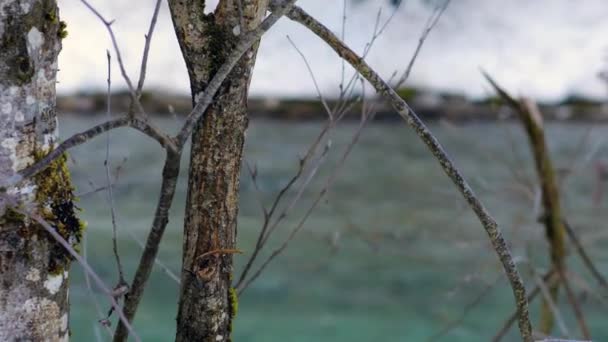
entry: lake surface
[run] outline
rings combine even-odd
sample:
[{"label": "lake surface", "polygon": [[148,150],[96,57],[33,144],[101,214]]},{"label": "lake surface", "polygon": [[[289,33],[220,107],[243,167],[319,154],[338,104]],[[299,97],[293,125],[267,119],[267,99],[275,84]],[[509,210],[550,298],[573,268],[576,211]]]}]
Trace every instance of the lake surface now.
[{"label": "lake surface", "polygon": [[[241,297],[233,340],[237,341],[425,341],[455,320],[463,321],[443,337],[444,341],[488,341],[514,310],[512,295],[482,227],[424,147],[403,122],[369,124],[327,195],[283,254],[275,260]],[[533,193],[525,184],[535,182],[535,175],[523,130],[516,123],[489,123],[458,126],[447,123],[432,123],[432,129],[501,226],[517,256],[528,287],[534,287],[531,266],[541,273],[546,270],[547,258],[543,229],[537,222]],[[246,171],[242,175],[238,246],[246,253],[235,257],[237,274],[248,257],[263,220],[259,199],[267,206],[298,168],[298,159],[321,129],[321,122],[300,123],[253,120],[248,130],[245,155],[248,162],[257,165],[259,194]],[[593,167],[595,160],[608,158],[608,150],[604,145],[608,127],[583,124],[548,124],[548,137],[555,164],[561,168],[574,167],[574,171],[562,181],[564,211],[602,272],[608,274],[607,198],[597,206],[592,203],[592,192],[598,188]],[[163,153],[159,145],[129,128],[112,131],[111,166],[122,165],[115,192],[120,253],[130,280],[142,250],[132,237],[144,240],[150,226],[160,184]],[[145,342],[174,340],[178,285],[159,268],[153,272],[134,326]],[[82,217],[88,221],[87,248],[89,262],[109,285],[117,281],[117,273],[112,254],[110,211],[103,192],[81,198]],[[72,307],[71,324],[73,341],[109,340],[97,314],[93,299],[99,300],[104,312],[110,307],[97,290],[91,297],[79,265],[74,265],[70,291]],[[278,228],[271,247],[277,247],[306,212],[337,163],[358,124],[353,122],[344,124],[332,133],[329,155],[295,209]],[[577,276],[572,283],[580,297],[595,341],[608,340],[606,321],[607,306],[596,297],[601,292],[573,252],[568,264]],[[73,175],[80,193],[105,184],[104,168],[105,140],[104,136],[73,150]],[[181,260],[181,241],[188,159],[184,157],[181,177],[159,259],[179,275]],[[103,120],[103,117],[66,115],[59,120],[63,138]],[[569,334],[580,338],[579,329],[562,292],[560,309]],[[165,130],[174,130],[178,123],[173,119],[155,119]],[[461,319],[464,310],[482,293],[488,294]],[[515,326],[505,341],[518,341]],[[530,306],[536,322],[539,305],[536,301]]]}]

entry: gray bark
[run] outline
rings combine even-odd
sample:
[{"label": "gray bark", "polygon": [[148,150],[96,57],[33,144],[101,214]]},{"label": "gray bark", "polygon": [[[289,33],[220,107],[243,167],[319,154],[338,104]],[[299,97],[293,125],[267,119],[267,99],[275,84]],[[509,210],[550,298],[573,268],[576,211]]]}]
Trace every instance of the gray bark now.
[{"label": "gray bark", "polygon": [[[56,137],[55,90],[57,66],[57,56],[61,48],[61,38],[65,36],[65,26],[59,19],[55,0],[1,0],[0,5],[0,180],[15,179],[18,173],[53,149]],[[69,341],[68,314],[68,273],[70,257],[43,229],[0,202],[0,341]],[[72,188],[64,157],[56,160],[35,177],[19,182],[17,186],[0,189],[4,197],[9,197],[20,206],[35,211],[51,223],[56,230],[70,242],[76,243],[80,240],[81,226],[74,214]]]},{"label": "gray bark", "polygon": [[[217,94],[214,101],[194,130],[192,137],[186,216],[184,229],[183,266],[177,322],[176,341],[230,341],[233,317],[236,313],[236,295],[232,286],[232,252],[235,248],[237,223],[239,178],[245,130],[248,122],[246,108],[248,90],[257,49],[257,43],[242,58],[226,79]],[[204,14],[204,2],[188,0],[170,1],[172,17],[176,32],[189,73],[193,100],[195,104],[242,34],[256,27],[265,13],[267,0],[221,0],[215,11],[209,15]]]}]

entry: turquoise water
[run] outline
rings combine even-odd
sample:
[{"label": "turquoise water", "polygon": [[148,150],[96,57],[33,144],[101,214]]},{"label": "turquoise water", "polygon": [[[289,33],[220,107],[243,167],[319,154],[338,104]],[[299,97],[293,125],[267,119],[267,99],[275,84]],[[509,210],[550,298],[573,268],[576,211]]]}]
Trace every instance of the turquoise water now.
[{"label": "turquoise water", "polygon": [[[483,230],[425,148],[402,122],[372,124],[367,128],[326,198],[287,249],[242,296],[235,325],[234,341],[424,341],[461,316],[464,308],[502,274]],[[519,259],[531,261],[519,265],[529,287],[534,285],[527,265],[532,264],[541,272],[546,266],[546,249],[542,227],[535,222],[534,203],[512,175],[520,172],[523,179],[535,179],[525,138],[519,126],[511,123],[470,124],[459,126],[434,122],[431,127],[500,224]],[[267,206],[274,196],[297,169],[297,156],[303,154],[322,124],[253,120],[248,131],[245,158],[258,166],[260,195],[245,172],[242,177],[238,245],[246,254],[235,258],[240,271],[263,220],[258,201],[259,196]],[[577,166],[576,172],[563,181],[564,209],[572,225],[577,229],[601,271],[608,274],[608,233],[604,228],[608,218],[608,199],[598,206],[592,205],[591,194],[596,187],[592,165],[594,159],[608,157],[602,144],[608,127],[579,124],[550,124],[548,130],[551,150],[558,167]],[[115,192],[122,261],[131,280],[141,250],[129,232],[143,240],[150,225],[158,193],[163,157],[162,148],[139,133],[126,129],[112,131],[112,166],[123,163]],[[144,341],[171,341],[174,335],[178,285],[159,268],[153,272],[134,326]],[[461,324],[443,337],[443,341],[488,341],[514,309],[511,291],[502,277],[478,305],[470,311]],[[111,220],[104,193],[82,197],[83,218],[88,221],[87,244],[89,262],[108,284],[116,283],[117,273],[111,253]],[[105,312],[109,306],[97,290],[91,297],[79,265],[74,265],[70,290],[72,341],[109,340],[99,323],[93,299],[99,300]],[[280,226],[273,245],[280,243],[308,208],[338,160],[356,127],[356,123],[346,123],[334,132],[329,156],[297,208]],[[105,138],[100,138],[73,150],[73,176],[81,193],[104,183]],[[574,254],[568,264],[577,275],[575,290],[584,298],[583,307],[595,341],[608,340],[605,318],[608,308],[593,295],[601,292]],[[179,273],[181,257],[181,223],[183,219],[187,162],[185,157],[178,190],[159,258],[175,272]],[[59,122],[64,137],[99,122],[103,117],[63,116]],[[564,295],[559,306],[570,336],[581,337]],[[172,119],[156,119],[167,130],[175,129],[177,122]],[[517,341],[515,328],[505,341]],[[530,306],[536,321],[538,303]]]}]

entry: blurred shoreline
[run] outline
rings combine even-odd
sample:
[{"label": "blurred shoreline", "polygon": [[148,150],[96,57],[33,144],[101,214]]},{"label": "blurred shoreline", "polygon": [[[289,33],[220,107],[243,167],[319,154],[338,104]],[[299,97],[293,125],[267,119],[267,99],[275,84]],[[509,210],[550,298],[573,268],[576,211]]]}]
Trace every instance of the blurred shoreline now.
[{"label": "blurred shoreline", "polygon": [[[470,99],[461,94],[430,91],[416,88],[405,88],[397,91],[424,120],[438,120],[442,119],[459,122],[504,120],[513,117],[514,113],[501,103],[500,99],[493,97],[478,99]],[[254,97],[249,99],[249,115],[253,118],[261,118],[296,121],[325,119],[327,115],[322,102],[315,98],[270,98]],[[576,95],[572,95],[560,101],[553,103],[538,103],[546,120],[560,121],[608,122],[608,103]],[[192,109],[190,96],[154,91],[143,93],[141,99],[143,106],[148,113],[184,116]],[[87,115],[106,112],[106,93],[83,93],[57,96],[57,108],[60,113],[72,113]],[[377,113],[375,119],[383,121],[399,120],[399,117],[386,101],[376,98],[368,98],[365,104],[366,108],[374,107]],[[130,98],[127,92],[112,93],[112,111],[116,113],[129,111]],[[363,104],[359,101],[354,101],[346,118],[359,119]],[[338,99],[325,99],[330,108],[335,108],[339,103]]]}]

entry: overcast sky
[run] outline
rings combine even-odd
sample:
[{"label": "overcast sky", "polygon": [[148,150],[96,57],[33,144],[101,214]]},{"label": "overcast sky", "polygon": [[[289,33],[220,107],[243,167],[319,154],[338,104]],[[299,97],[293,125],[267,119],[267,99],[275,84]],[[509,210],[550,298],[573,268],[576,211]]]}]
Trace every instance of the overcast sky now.
[{"label": "overcast sky", "polygon": [[[453,0],[444,16],[427,40],[410,79],[413,85],[465,93],[471,96],[489,95],[489,89],[480,75],[479,67],[486,69],[506,87],[515,93],[533,96],[543,100],[553,100],[574,92],[598,98],[608,98],[608,89],[597,79],[597,73],[608,64],[608,3],[604,0],[483,0]],[[286,19],[282,19],[262,40],[251,89],[254,95],[277,96],[315,96],[314,87],[302,60],[285,36],[289,35],[307,57],[323,92],[328,96],[336,93],[341,73],[340,62],[336,55],[311,33]],[[65,40],[59,59],[60,69],[58,91],[64,94],[78,91],[101,90],[105,88],[105,50],[111,47],[105,27],[77,0],[59,0],[62,19],[67,22],[69,35]],[[371,65],[388,78],[394,71],[404,69],[432,8],[420,0],[405,1],[382,37],[377,40],[368,59]],[[115,20],[114,27],[129,74],[135,79],[138,71],[144,39],[154,0],[90,0],[106,17]],[[187,75],[174,34],[166,4],[164,0],[152,45],[146,84],[148,88],[185,94],[189,92]],[[372,33],[378,10],[383,7],[381,18],[386,21],[392,10],[388,0],[350,1],[347,13],[346,42],[358,51],[362,50]],[[341,25],[342,0],[301,0],[297,3],[338,33]],[[124,87],[116,66],[113,75],[115,90]]]}]

